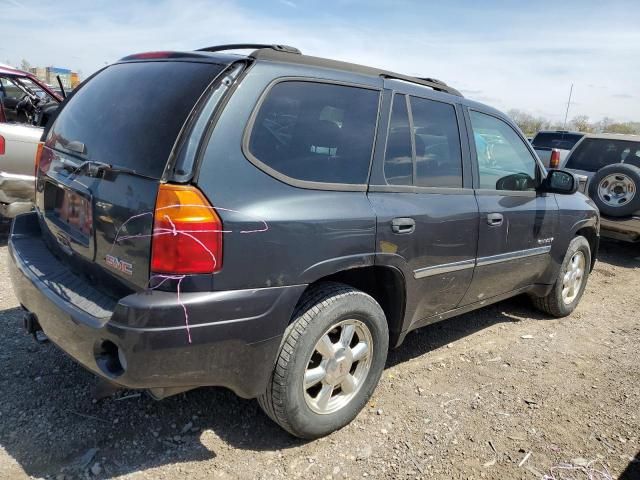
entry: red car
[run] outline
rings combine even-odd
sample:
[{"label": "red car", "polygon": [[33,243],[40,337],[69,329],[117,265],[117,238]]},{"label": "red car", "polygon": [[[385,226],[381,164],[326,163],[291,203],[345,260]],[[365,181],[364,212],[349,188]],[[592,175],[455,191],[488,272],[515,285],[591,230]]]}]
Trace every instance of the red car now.
[{"label": "red car", "polygon": [[26,123],[39,126],[44,126],[51,111],[56,109],[58,105],[62,100],[61,96],[30,73],[22,71],[0,64],[0,122],[7,122]]}]

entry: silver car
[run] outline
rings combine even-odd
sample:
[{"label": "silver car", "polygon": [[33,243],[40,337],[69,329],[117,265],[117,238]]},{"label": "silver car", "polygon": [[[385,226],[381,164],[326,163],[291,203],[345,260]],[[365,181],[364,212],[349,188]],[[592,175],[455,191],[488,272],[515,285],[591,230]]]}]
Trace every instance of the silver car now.
[{"label": "silver car", "polygon": [[35,195],[34,185],[35,158],[43,127],[59,105],[61,98],[30,74],[0,65],[0,218],[12,218],[31,209]]}]

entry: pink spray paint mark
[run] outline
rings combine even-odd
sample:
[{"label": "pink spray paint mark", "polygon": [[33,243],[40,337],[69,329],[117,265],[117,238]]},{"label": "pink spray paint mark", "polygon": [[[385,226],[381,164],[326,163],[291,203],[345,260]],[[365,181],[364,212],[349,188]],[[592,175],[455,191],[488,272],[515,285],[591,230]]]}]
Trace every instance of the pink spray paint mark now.
[{"label": "pink spray paint mark", "polygon": [[[211,256],[212,262],[212,272],[215,270],[217,263],[215,256],[200,240],[193,235],[195,233],[224,233],[228,234],[235,233],[231,230],[185,230],[177,229],[167,214],[163,216],[171,223],[171,228],[159,228],[148,234],[142,234],[119,236],[122,229],[130,222],[148,215],[154,216],[154,212],[144,212],[130,217],[116,230],[116,234],[108,254],[111,253],[115,245],[127,240],[146,238],[163,235],[184,235],[191,239],[201,246],[202,249]],[[148,290],[155,290],[169,280],[173,280],[177,281],[176,289],[177,299],[183,310],[188,343],[192,344],[192,339],[190,331],[189,316],[187,307],[181,297],[181,283],[188,275],[155,274],[150,277]],[[157,209],[157,211],[184,206],[209,209],[229,212],[243,214],[243,212],[237,210],[199,205],[184,205],[176,204]],[[267,222],[261,219],[256,219],[256,221],[263,224],[262,228],[250,230],[241,230],[236,233],[245,234],[266,232],[269,228]],[[155,285],[151,286],[152,281],[157,278],[162,280]]]}]

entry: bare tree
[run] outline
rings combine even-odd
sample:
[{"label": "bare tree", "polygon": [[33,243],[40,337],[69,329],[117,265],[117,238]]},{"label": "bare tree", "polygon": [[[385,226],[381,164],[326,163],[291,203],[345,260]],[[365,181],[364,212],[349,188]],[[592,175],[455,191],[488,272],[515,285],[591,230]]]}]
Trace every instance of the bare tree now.
[{"label": "bare tree", "polygon": [[589,117],[585,115],[580,115],[573,118],[570,123],[571,128],[581,132],[588,133],[594,133],[595,129],[594,125],[589,121]]}]

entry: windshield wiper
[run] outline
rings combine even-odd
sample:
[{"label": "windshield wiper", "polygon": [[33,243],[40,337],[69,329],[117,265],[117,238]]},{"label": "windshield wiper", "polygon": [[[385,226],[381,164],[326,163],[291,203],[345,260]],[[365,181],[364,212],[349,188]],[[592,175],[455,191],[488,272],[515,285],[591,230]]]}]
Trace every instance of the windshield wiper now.
[{"label": "windshield wiper", "polygon": [[133,169],[116,166],[103,162],[91,160],[87,160],[76,166],[67,164],[64,167],[71,170],[71,175],[78,175],[86,170],[86,174],[91,177],[96,177],[102,172],[128,173],[137,175],[138,173]]}]

